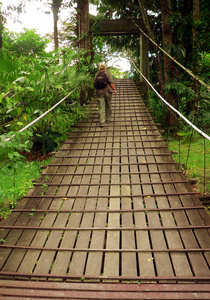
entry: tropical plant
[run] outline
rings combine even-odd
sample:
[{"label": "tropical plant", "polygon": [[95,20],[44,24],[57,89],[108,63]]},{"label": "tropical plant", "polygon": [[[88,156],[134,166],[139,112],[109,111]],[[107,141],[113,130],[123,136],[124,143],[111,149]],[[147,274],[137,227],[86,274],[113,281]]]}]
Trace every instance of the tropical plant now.
[{"label": "tropical plant", "polygon": [[36,31],[35,29],[24,29],[24,31],[19,33],[13,32],[7,31],[9,30],[4,30],[3,39],[4,51],[14,52],[13,53],[18,57],[25,55],[23,56],[35,55],[43,53],[47,45],[50,41],[50,40],[40,36]]}]

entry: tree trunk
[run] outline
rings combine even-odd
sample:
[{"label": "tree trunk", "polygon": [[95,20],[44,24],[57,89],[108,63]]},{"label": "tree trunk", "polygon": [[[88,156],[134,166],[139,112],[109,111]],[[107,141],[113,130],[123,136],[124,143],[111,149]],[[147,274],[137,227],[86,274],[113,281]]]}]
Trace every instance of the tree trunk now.
[{"label": "tree trunk", "polygon": [[54,21],[54,45],[55,49],[58,49],[59,48],[58,35],[58,30],[57,25],[58,19],[57,12],[53,11]]},{"label": "tree trunk", "polygon": [[[193,0],[193,41],[193,67],[195,75],[198,75],[199,71],[199,44],[197,41],[197,36],[198,32],[197,27],[197,22],[199,21],[200,17],[200,0]],[[193,110],[194,109],[196,108],[197,102],[199,98],[200,88],[199,84],[196,80],[194,84],[195,92],[195,97]]]},{"label": "tree trunk", "polygon": [[[149,80],[149,42],[147,38],[141,33],[140,34],[140,70],[143,75]],[[144,94],[145,102],[148,106],[149,96],[149,87],[140,74],[140,80],[142,83],[143,90]]]},{"label": "tree trunk", "polygon": [[[193,1],[191,0],[184,0],[183,15],[183,16],[185,19],[189,19],[191,20],[190,25],[189,23],[187,27],[187,31],[186,33],[186,28],[183,33],[185,37],[184,46],[186,51],[185,60],[185,67],[191,69],[192,69],[193,63],[193,44],[192,27],[193,25],[192,24],[193,16],[192,18],[193,5]],[[185,111],[188,115],[193,109],[193,101],[190,99],[186,99],[186,106]]]},{"label": "tree trunk", "polygon": [[[144,5],[144,1],[142,0],[138,0],[139,5],[140,9],[140,10],[144,24],[147,30],[147,32],[150,38],[154,41],[155,41],[155,36],[152,30],[149,22],[148,17],[145,11]],[[158,75],[159,85],[159,91],[162,97],[164,97],[163,86],[163,81],[161,68],[159,55],[158,48],[153,45],[154,47],[155,52],[156,56],[157,71]]]},{"label": "tree trunk", "polygon": [[58,49],[59,48],[58,31],[57,22],[58,24],[58,14],[62,1],[63,0],[53,0],[52,9],[53,7],[53,12],[54,28],[54,45],[55,49]]},{"label": "tree trunk", "polygon": [[[170,4],[170,0],[160,0],[161,12],[162,25],[162,29],[163,49],[167,46],[172,44],[172,29],[170,25],[170,13],[171,9]],[[164,68],[165,86],[170,83],[171,79],[171,73],[173,69],[173,62],[168,56],[164,55]],[[175,123],[175,119],[174,114],[171,113],[171,111],[167,110],[166,120],[166,124],[171,130]],[[174,95],[170,90],[166,95],[166,100],[173,106],[175,106],[175,102]]]},{"label": "tree trunk", "polygon": [[77,6],[78,24],[78,32],[79,44],[79,48],[86,49],[84,50],[89,50],[90,48],[90,32],[89,34],[90,26],[89,7],[89,0],[77,0]]},{"label": "tree trunk", "polygon": [[[185,43],[184,45],[186,50],[185,65],[187,67],[191,69],[192,61],[192,51],[193,53],[192,47],[193,49],[192,42],[192,37],[191,28],[190,31],[188,26],[187,28],[188,32],[185,32],[184,30],[185,38]],[[183,13],[183,17],[187,19],[191,16],[193,8],[193,4],[192,0],[184,0],[184,6]]]},{"label": "tree trunk", "polygon": [[[83,49],[87,51],[90,50],[91,46],[91,42],[89,30],[90,30],[90,26],[89,7],[89,0],[77,0],[77,9],[78,29],[78,39],[79,39],[78,43],[79,49]],[[87,102],[86,101],[90,94],[90,90],[87,86],[83,86],[80,92],[80,104],[82,105]],[[84,54],[84,58],[85,57],[89,54]],[[85,60],[84,63],[85,65]]]},{"label": "tree trunk", "polygon": [[193,31],[193,41],[194,43],[198,33],[196,26],[196,23],[199,21],[200,17],[200,0],[193,0],[193,18],[194,22]]}]

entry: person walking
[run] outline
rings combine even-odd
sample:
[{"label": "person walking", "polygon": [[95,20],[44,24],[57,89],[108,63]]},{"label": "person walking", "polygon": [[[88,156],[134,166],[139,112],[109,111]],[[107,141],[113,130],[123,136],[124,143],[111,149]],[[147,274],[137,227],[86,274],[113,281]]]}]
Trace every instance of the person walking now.
[{"label": "person walking", "polygon": [[105,124],[105,122],[109,122],[111,118],[111,99],[113,91],[116,95],[117,92],[114,85],[112,77],[108,71],[106,69],[106,65],[102,63],[99,67],[99,71],[96,75],[94,81],[94,85],[96,89],[96,93],[98,104],[98,110],[100,122],[100,127],[103,127]]}]

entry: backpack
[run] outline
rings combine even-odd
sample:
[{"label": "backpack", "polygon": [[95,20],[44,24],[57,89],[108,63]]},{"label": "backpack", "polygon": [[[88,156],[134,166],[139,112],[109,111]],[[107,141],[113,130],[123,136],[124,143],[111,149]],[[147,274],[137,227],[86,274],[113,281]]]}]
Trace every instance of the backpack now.
[{"label": "backpack", "polygon": [[96,76],[94,83],[94,87],[98,89],[103,89],[107,87],[108,79],[105,73],[106,72],[99,72]]}]

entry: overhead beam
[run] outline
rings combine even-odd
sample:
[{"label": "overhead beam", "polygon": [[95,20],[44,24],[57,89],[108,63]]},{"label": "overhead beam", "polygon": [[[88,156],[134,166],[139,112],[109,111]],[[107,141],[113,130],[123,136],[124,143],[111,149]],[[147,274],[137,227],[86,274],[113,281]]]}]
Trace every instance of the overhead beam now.
[{"label": "overhead beam", "polygon": [[[138,28],[137,27],[131,19],[116,19],[114,20],[103,20],[99,23],[93,28],[93,21],[91,21],[91,26],[89,26],[93,29],[90,31],[94,34],[95,33],[97,33],[97,35],[121,35],[134,34],[138,34],[140,33]],[[137,23],[139,27],[146,31],[146,30],[141,19],[135,19],[136,25]]]}]

